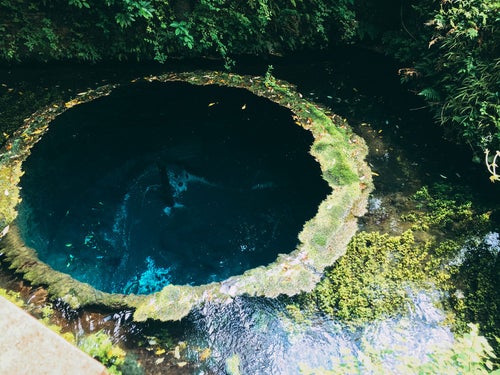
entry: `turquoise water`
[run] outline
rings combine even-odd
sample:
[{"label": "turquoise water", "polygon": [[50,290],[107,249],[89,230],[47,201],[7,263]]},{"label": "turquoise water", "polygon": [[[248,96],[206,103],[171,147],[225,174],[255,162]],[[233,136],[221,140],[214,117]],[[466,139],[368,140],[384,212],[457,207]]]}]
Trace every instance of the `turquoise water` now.
[{"label": "turquoise water", "polygon": [[294,124],[289,111],[243,90],[217,87],[197,87],[182,83],[156,84],[137,83],[120,88],[107,97],[72,108],[56,119],[24,164],[25,174],[21,182],[23,201],[19,211],[22,234],[26,242],[37,250],[41,259],[53,267],[104,291],[147,294],[156,291],[169,284],[186,284],[197,285],[221,280],[254,267],[272,262],[278,254],[292,251],[297,246],[297,236],[305,222],[313,217],[319,204],[329,191],[321,177],[319,166],[308,153],[312,140],[311,134]]}]

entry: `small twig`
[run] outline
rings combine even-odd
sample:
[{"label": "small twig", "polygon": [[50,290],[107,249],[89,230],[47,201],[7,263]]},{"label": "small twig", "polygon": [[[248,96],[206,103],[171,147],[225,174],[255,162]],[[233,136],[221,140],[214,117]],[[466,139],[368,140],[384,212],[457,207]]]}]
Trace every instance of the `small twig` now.
[{"label": "small twig", "polygon": [[408,30],[404,22],[403,17],[403,4],[401,4],[400,11],[400,16],[401,24],[403,28],[410,36],[412,38],[416,41],[418,41],[414,35]]}]

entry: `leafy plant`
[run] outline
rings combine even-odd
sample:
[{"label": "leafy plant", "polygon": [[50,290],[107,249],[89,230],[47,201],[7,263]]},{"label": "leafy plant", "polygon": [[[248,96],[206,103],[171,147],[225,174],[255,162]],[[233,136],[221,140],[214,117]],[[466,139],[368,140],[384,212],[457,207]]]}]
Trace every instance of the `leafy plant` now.
[{"label": "leafy plant", "polygon": [[268,65],[266,72],[264,76],[264,83],[266,87],[272,87],[276,86],[276,80],[272,73],[274,69],[273,65]]},{"label": "leafy plant", "polygon": [[72,6],[75,6],[81,9],[82,8],[90,8],[90,7],[89,3],[85,0],[68,0],[68,4]]},{"label": "leafy plant", "polygon": [[484,374],[492,374],[496,375],[500,374],[500,369],[493,370],[495,366],[493,362],[497,359],[492,348],[485,337],[479,335],[479,330],[477,325],[469,324],[470,331],[457,339],[454,345],[450,348],[446,350],[439,350],[434,353],[429,355],[430,359],[429,361],[420,365],[415,366],[418,374],[446,374],[453,375],[458,373],[475,375]]},{"label": "leafy plant", "polygon": [[189,32],[188,26],[187,22],[183,21],[177,22],[176,20],[169,25],[175,29],[175,35],[179,37],[180,40],[183,45],[190,49],[193,49],[194,43],[194,39],[190,33]]},{"label": "leafy plant", "polygon": [[106,366],[108,371],[112,374],[120,375],[122,373],[119,368],[125,363],[126,354],[124,350],[113,344],[109,336],[104,331],[99,331],[99,332],[91,334],[82,338],[78,343],[78,347],[83,351],[99,361]]},{"label": "leafy plant", "polygon": [[[352,39],[357,26],[353,9],[353,0],[343,0],[333,4],[326,0],[305,0],[286,2],[278,0],[254,0],[246,2],[233,2],[225,0],[202,0],[194,2],[170,2],[163,0],[106,0],[102,2],[91,2],[87,0],[68,0],[62,3],[50,2],[27,3],[10,0],[1,0],[0,5],[0,22],[3,37],[0,41],[0,56],[7,60],[24,60],[30,58],[50,60],[57,59],[81,59],[93,61],[105,58],[122,59],[131,56],[164,62],[168,56],[218,56],[229,70],[234,64],[233,56],[239,54],[277,54],[305,48],[323,48],[333,41],[341,40],[347,41]],[[40,24],[44,20],[50,21],[54,42],[49,50],[45,39],[40,37],[49,34],[40,31]]]},{"label": "leafy plant", "polygon": [[435,230],[448,231],[456,236],[464,238],[469,236],[487,232],[490,225],[490,217],[489,211],[473,206],[470,196],[465,192],[461,192],[448,185],[442,184],[435,184],[432,188],[424,187],[419,190],[413,195],[413,199],[416,204],[417,210],[403,216],[402,219],[414,223],[411,229],[427,231],[432,227]]},{"label": "leafy plant", "polygon": [[[438,2],[427,0],[417,2],[413,0],[411,7],[401,7],[401,32],[393,31],[386,33],[384,40],[387,47],[402,63],[411,66],[400,69],[402,80],[426,100],[434,113],[437,122],[443,126],[449,139],[470,146],[473,154],[478,155],[487,149],[500,150],[500,95],[498,89],[500,78],[500,30],[500,1],[469,0],[459,1],[454,0]],[[403,10],[411,21],[407,25],[403,19]]]}]

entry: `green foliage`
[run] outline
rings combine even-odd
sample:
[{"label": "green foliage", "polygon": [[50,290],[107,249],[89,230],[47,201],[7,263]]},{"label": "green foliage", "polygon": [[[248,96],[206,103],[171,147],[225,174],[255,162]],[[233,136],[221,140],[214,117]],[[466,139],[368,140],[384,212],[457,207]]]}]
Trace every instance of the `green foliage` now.
[{"label": "green foliage", "polygon": [[[411,7],[401,7],[401,32],[389,32],[385,34],[385,42],[391,52],[404,63],[409,64],[411,68],[401,69],[402,79],[423,96],[433,110],[437,119],[444,127],[448,138],[457,142],[470,145],[474,152],[479,154],[486,149],[500,150],[500,97],[498,86],[500,79],[500,30],[500,4],[498,0],[486,1],[482,0],[446,1],[438,2],[427,0],[413,3]],[[404,24],[403,14],[413,22]]]},{"label": "green foliage", "polygon": [[0,31],[3,35],[0,39],[0,60],[9,61],[25,61],[29,60],[46,61],[75,59],[85,61],[95,61],[105,58],[119,59],[124,56],[139,55],[143,56],[148,52],[143,39],[139,33],[123,29],[115,20],[115,16],[122,13],[135,19],[138,18],[144,21],[146,17],[140,17],[139,14],[145,14],[142,10],[135,8],[128,13],[124,10],[127,2],[90,2],[86,0],[66,0],[35,2],[27,2],[11,0],[0,0]]},{"label": "green foliage", "polygon": [[[434,352],[427,364],[412,364],[412,373],[426,374],[443,373],[455,374],[458,368],[463,374],[487,373],[493,369],[493,360],[500,352],[500,346],[495,337],[500,337],[500,253],[493,243],[499,239],[491,231],[487,240],[481,240],[492,229],[489,212],[485,212],[469,192],[442,183],[419,189],[413,198],[416,209],[404,219],[414,222],[411,229],[398,236],[390,236],[386,234],[361,232],[352,239],[344,256],[326,273],[324,278],[311,293],[300,296],[295,302],[304,309],[310,311],[319,310],[347,324],[355,326],[373,320],[395,315],[404,311],[411,302],[412,293],[428,287],[445,291],[449,297],[441,302],[450,310],[448,322],[458,334],[464,334],[451,350]],[[346,373],[384,373],[377,358],[370,349],[362,362],[348,354],[332,370],[304,368],[305,373],[323,374]],[[478,328],[470,326],[469,321],[479,325],[482,333],[490,342],[478,335]],[[291,303],[289,310],[291,317],[295,316],[297,305]],[[452,235],[453,239],[441,240],[443,231]],[[415,238],[427,238],[425,242]],[[401,358],[403,364],[408,359]]]},{"label": "green foliage", "polygon": [[109,336],[102,331],[83,337],[79,342],[78,346],[80,349],[99,361],[106,366],[108,371],[112,374],[122,375],[120,368],[125,362],[126,353],[119,347],[113,344]]},{"label": "green foliage", "polygon": [[457,273],[454,277],[454,283],[456,286],[456,292],[452,294],[451,304],[458,316],[457,328],[462,331],[465,327],[464,322],[474,322],[480,324],[481,329],[488,338],[492,342],[497,354],[500,354],[500,347],[499,343],[495,341],[495,337],[500,337],[500,258],[498,250],[493,251],[483,243],[478,243],[470,246],[463,262],[460,266]]},{"label": "green foliage", "polygon": [[[398,357],[394,359],[398,364],[398,370],[402,373],[408,374],[431,375],[437,374],[444,375],[453,375],[457,374],[468,375],[496,375],[500,374],[500,370],[494,370],[496,357],[485,337],[479,335],[478,327],[471,324],[467,333],[457,338],[452,347],[445,349],[438,349],[428,356],[428,361],[417,363],[413,357]],[[312,368],[304,364],[300,365],[301,375],[328,375],[361,374],[383,375],[387,373],[380,360],[385,354],[365,342],[362,349],[362,353],[356,357],[348,349],[340,361],[332,359],[333,364],[330,369],[320,368]]]},{"label": "green foliage", "polygon": [[489,211],[482,212],[481,208],[473,207],[471,199],[473,198],[465,192],[456,191],[450,185],[440,184],[435,184],[431,189],[424,187],[415,193],[413,197],[418,210],[403,216],[402,219],[415,223],[411,229],[418,230],[427,230],[431,227],[435,229],[443,231],[445,230],[457,236],[465,237],[481,233],[485,233],[489,228],[490,224],[489,217]]},{"label": "green foliage", "polygon": [[19,307],[23,307],[25,304],[24,305],[24,300],[21,298],[20,293],[9,290],[3,289],[5,288],[0,288],[0,297],[2,297]]},{"label": "green foliage", "polygon": [[357,25],[353,8],[353,0],[342,0],[333,5],[328,0],[302,0],[298,1],[258,0],[239,2],[224,0],[201,0],[195,1],[181,0],[174,2],[163,0],[108,0],[101,2],[92,2],[88,0],[59,0],[52,2],[26,3],[13,0],[0,0],[0,31],[3,37],[0,41],[0,58],[7,61],[32,59],[45,60],[73,59],[95,61],[100,59],[136,57],[164,62],[168,56],[217,56],[222,58],[228,68],[233,64],[233,56],[237,54],[257,54],[280,53],[306,48],[322,48],[335,41],[353,39]]},{"label": "green foliage", "polygon": [[432,88],[425,88],[419,92],[418,95],[423,96],[427,101],[432,102],[439,102],[441,97],[440,93],[436,90]]},{"label": "green foliage", "polygon": [[81,9],[82,8],[90,8],[90,7],[89,3],[85,0],[68,0],[68,4],[74,6],[75,6]]},{"label": "green foliage", "polygon": [[386,234],[361,232],[352,239],[344,256],[326,273],[324,278],[310,295],[302,297],[302,303],[310,304],[312,300],[321,311],[347,323],[359,324],[368,321],[394,315],[403,311],[411,300],[411,296],[415,286],[422,288],[432,285],[446,283],[449,277],[445,266],[439,258],[433,256],[431,243],[420,244],[416,243],[412,231],[406,231],[400,236],[390,236]]},{"label": "green foliage", "polygon": [[194,43],[194,39],[190,34],[188,29],[188,25],[185,21],[182,21],[178,22],[173,22],[169,25],[175,29],[175,35],[177,35],[181,41],[183,45],[189,48],[189,49],[193,49]]},{"label": "green foliage", "polygon": [[274,77],[272,73],[274,69],[275,68],[271,65],[268,65],[266,72],[264,76],[264,85],[269,88],[274,88],[277,86],[276,82],[276,78]]}]

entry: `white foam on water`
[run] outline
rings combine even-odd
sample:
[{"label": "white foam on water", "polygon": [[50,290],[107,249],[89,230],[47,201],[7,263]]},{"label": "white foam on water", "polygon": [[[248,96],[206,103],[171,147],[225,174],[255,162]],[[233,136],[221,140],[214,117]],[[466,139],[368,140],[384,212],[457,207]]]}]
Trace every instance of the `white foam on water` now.
[{"label": "white foam on water", "polygon": [[499,233],[495,232],[490,232],[485,235],[484,239],[484,243],[487,245],[489,250],[492,255],[496,255],[500,253],[500,237]]},{"label": "white foam on water", "polygon": [[153,258],[148,256],[145,260],[146,268],[143,272],[135,276],[129,280],[123,289],[123,293],[150,294],[160,290],[171,283],[171,273],[172,267],[163,268],[157,266]]}]

